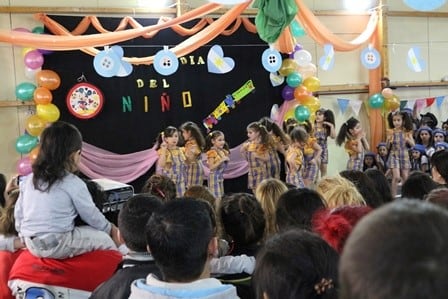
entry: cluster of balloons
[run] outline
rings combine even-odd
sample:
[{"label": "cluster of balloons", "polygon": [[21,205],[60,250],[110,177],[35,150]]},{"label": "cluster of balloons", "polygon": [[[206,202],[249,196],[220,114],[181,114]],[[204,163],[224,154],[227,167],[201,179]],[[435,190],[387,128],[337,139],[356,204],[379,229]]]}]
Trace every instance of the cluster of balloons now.
[{"label": "cluster of balloons", "polygon": [[278,73],[286,78],[286,84],[282,90],[282,98],[286,101],[296,101],[296,104],[285,113],[284,120],[291,118],[295,118],[298,122],[303,122],[310,119],[310,118],[320,107],[320,103],[319,99],[313,96],[313,92],[319,91],[320,85],[320,81],[316,76],[317,68],[312,62],[312,57],[310,53],[302,48],[300,45],[296,45],[294,52],[290,54],[289,58],[283,60]]},{"label": "cluster of balloons", "polygon": [[390,88],[385,88],[379,93],[373,94],[369,99],[369,106],[374,109],[382,109],[386,111],[392,111],[396,110],[400,108],[400,99],[394,94],[392,89]]},{"label": "cluster of balloons", "polygon": [[[39,150],[38,144],[40,135],[48,123],[54,122],[59,120],[60,112],[56,105],[52,104],[53,97],[51,91],[57,89],[60,84],[60,78],[58,74],[51,70],[42,70],[42,66],[44,62],[43,54],[48,54],[49,52],[37,49],[25,48],[23,50],[25,69],[25,74],[27,78],[34,81],[34,83],[28,82],[24,82],[17,85],[15,91],[17,99],[24,101],[34,101],[36,105],[36,114],[29,116],[25,122],[25,133],[17,138],[15,146],[17,152],[23,155],[27,155],[19,160],[17,164],[17,172],[21,175],[27,175],[32,171],[31,166],[38,154]],[[24,28],[17,28],[13,30],[17,31],[39,33],[43,33],[43,27],[37,27],[30,31]]]}]

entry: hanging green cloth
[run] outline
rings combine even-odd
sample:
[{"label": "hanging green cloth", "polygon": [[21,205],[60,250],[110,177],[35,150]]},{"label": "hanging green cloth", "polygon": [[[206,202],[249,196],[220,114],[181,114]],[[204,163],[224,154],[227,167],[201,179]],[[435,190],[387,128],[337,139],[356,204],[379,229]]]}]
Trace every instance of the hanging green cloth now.
[{"label": "hanging green cloth", "polygon": [[258,8],[258,13],[255,20],[255,24],[260,38],[268,43],[274,43],[279,37],[282,32],[292,21],[298,10],[294,0],[256,0],[253,7]]}]

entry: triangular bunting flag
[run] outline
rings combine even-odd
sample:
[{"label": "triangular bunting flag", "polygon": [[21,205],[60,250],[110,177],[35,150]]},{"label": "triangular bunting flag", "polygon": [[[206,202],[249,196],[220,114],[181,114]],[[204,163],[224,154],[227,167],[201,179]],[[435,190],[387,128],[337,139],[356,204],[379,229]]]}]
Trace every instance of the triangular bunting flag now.
[{"label": "triangular bunting flag", "polygon": [[400,110],[404,110],[402,109],[407,108],[408,101],[406,100],[401,100],[400,103]]},{"label": "triangular bunting flag", "polygon": [[349,102],[350,106],[351,107],[353,112],[354,112],[355,116],[359,116],[359,113],[362,105],[362,101],[358,100],[353,100]]},{"label": "triangular bunting flag", "polygon": [[419,113],[421,109],[425,108],[426,106],[426,99],[417,99],[415,105],[416,103],[417,112]]},{"label": "triangular bunting flag", "polygon": [[413,110],[416,103],[416,100],[414,99],[410,99],[412,100],[407,100],[407,104],[406,104],[405,108],[409,108]]},{"label": "triangular bunting flag", "polygon": [[442,104],[444,99],[445,99],[445,96],[439,96],[437,97],[436,98],[436,102],[437,108],[440,108]]},{"label": "triangular bunting flag", "polygon": [[434,102],[435,101],[435,97],[431,97],[433,98],[426,98],[426,107],[430,107]]},{"label": "triangular bunting flag", "polygon": [[345,113],[348,107],[350,100],[348,99],[338,99],[340,98],[337,99],[340,110],[342,114]]}]

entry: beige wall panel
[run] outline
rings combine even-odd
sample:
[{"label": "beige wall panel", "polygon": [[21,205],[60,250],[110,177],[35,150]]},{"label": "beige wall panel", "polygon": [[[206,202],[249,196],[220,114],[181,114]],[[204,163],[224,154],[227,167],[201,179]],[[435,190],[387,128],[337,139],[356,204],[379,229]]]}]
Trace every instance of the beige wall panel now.
[{"label": "beige wall panel", "polygon": [[[418,81],[429,81],[429,71],[428,67],[429,63],[428,50],[427,43],[419,43],[415,43],[403,44],[389,44],[389,61],[390,75],[389,77],[391,81],[409,81],[413,82]],[[421,72],[416,72],[412,70],[407,66],[407,62],[408,52],[412,47],[420,47],[421,57],[425,62],[426,66]]]}]

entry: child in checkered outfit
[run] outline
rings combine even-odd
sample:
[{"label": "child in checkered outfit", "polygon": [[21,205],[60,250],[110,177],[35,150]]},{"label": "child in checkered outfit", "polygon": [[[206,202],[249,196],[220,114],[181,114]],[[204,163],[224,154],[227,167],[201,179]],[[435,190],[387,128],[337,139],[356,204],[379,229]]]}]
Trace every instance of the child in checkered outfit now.
[{"label": "child in checkered outfit", "polygon": [[180,129],[182,133],[183,139],[185,140],[185,144],[183,148],[186,160],[185,161],[186,181],[185,183],[187,188],[194,185],[203,185],[203,178],[204,174],[202,160],[202,152],[205,145],[205,141],[201,131],[199,127],[194,123],[189,121],[181,125]]},{"label": "child in checkered outfit", "polygon": [[336,140],[336,144],[340,146],[344,143],[345,149],[349,156],[349,160],[347,162],[346,170],[357,170],[362,171],[363,166],[363,162],[364,152],[369,150],[369,145],[366,139],[364,130],[361,125],[360,121],[353,117],[351,117],[344,123],[342,125],[338,133]]},{"label": "child in checkered outfit", "polygon": [[223,132],[215,130],[209,133],[206,137],[206,143],[205,150],[207,158],[207,164],[210,170],[208,178],[208,187],[210,191],[216,199],[220,199],[224,194],[224,188],[223,183],[224,179],[223,174],[227,166],[229,159],[229,148],[225,140]]}]

